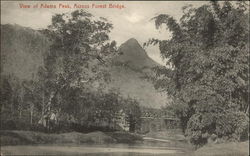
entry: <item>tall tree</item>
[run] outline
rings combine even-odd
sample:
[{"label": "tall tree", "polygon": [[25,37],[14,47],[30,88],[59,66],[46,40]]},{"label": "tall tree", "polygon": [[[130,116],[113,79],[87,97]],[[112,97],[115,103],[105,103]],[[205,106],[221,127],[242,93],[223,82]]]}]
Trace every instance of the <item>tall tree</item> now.
[{"label": "tall tree", "polygon": [[105,68],[108,64],[107,61],[115,55],[117,50],[115,41],[109,42],[109,34],[113,26],[104,18],[96,18],[91,14],[82,10],[77,10],[69,14],[57,14],[52,17],[52,24],[47,27],[49,28],[41,31],[44,33],[51,39],[52,43],[50,50],[45,57],[45,66],[42,74],[44,78],[45,82],[44,86],[46,91],[45,95],[47,100],[45,107],[48,113],[53,109],[57,109],[62,106],[59,104],[64,104],[62,96],[63,92],[72,91],[76,88],[84,88],[88,84],[95,82],[96,80],[100,81],[104,81],[108,80],[109,76],[107,72],[105,72]]},{"label": "tall tree", "polygon": [[168,60],[167,66],[156,68],[156,87],[161,88],[167,92],[173,99],[173,104],[170,106],[174,108],[176,114],[180,119],[184,130],[194,144],[200,145],[205,143],[210,135],[215,134],[221,138],[225,136],[238,140],[240,135],[247,126],[248,117],[246,116],[249,108],[249,103],[248,98],[249,92],[248,88],[249,68],[248,64],[249,58],[249,14],[246,9],[248,7],[243,3],[238,3],[234,5],[227,1],[221,5],[215,1],[208,5],[204,5],[198,8],[194,8],[190,6],[183,7],[183,15],[179,22],[169,15],[162,14],[154,18],[156,27],[159,28],[162,24],[166,24],[168,29],[172,32],[172,38],[168,40],[151,39],[146,45],[159,43],[160,52],[163,57]]}]

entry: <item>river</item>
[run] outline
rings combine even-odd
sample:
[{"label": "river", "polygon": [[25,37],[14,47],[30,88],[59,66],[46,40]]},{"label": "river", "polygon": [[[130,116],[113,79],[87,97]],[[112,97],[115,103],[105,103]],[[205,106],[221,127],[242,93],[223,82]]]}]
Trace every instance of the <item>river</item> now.
[{"label": "river", "polygon": [[183,155],[186,149],[182,147],[169,146],[169,144],[165,139],[165,143],[162,140],[153,142],[147,140],[151,139],[148,138],[142,142],[134,144],[117,144],[95,145],[86,144],[78,145],[73,144],[61,145],[27,145],[9,146],[5,146],[1,147],[1,153],[4,155],[81,155],[86,156],[84,155],[97,156],[154,156]]}]

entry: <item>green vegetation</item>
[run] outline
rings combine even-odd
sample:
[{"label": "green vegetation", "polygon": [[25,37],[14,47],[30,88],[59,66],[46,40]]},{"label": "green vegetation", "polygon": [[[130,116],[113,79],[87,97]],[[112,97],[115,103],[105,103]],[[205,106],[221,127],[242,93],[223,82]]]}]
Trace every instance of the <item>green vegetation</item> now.
[{"label": "green vegetation", "polygon": [[209,139],[216,140],[222,140],[239,141],[243,138],[248,139],[249,103],[248,99],[249,91],[248,87],[249,69],[249,39],[249,15],[246,2],[238,2],[234,4],[228,1],[221,3],[214,1],[208,5],[204,5],[198,8],[194,8],[191,6],[187,6],[182,9],[184,14],[178,23],[174,18],[168,15],[162,14],[154,18],[155,22],[157,28],[166,23],[168,29],[172,32],[172,38],[169,40],[163,40],[151,39],[147,44],[159,44],[162,57],[168,60],[167,66],[156,68],[156,75],[151,79],[155,80],[155,87],[160,88],[167,92],[172,99],[172,103],[166,108],[174,112],[181,119],[181,125],[183,130],[190,140],[190,142],[198,146],[204,145]]},{"label": "green vegetation", "polygon": [[[87,132],[99,130],[106,131],[113,131],[119,129],[120,115],[130,126],[130,131],[135,131],[136,125],[140,125],[140,111],[139,104],[135,99],[122,97],[119,92],[109,89],[104,88],[104,84],[110,83],[110,75],[108,70],[112,64],[111,59],[117,55],[117,49],[115,41],[109,41],[109,34],[112,28],[112,24],[106,18],[98,18],[89,13],[82,10],[77,10],[68,14],[57,14],[52,17],[52,21],[48,28],[37,32],[29,29],[18,27],[20,31],[15,32],[15,27],[3,26],[6,39],[13,39],[16,48],[21,43],[28,47],[12,50],[9,41],[3,49],[6,56],[13,51],[13,55],[22,54],[22,50],[26,50],[41,59],[37,69],[32,71],[20,70],[19,72],[27,72],[31,75],[28,79],[17,74],[11,75],[5,72],[1,77],[1,97],[3,97],[1,102],[1,129],[14,130],[28,130],[52,132],[69,132],[74,131],[83,132]],[[23,37],[24,41],[15,40],[13,36],[19,37]],[[35,66],[34,62],[27,65],[30,66]],[[26,34],[21,36],[17,33]],[[7,35],[6,32],[12,32]],[[38,43],[41,38],[41,44]],[[122,115],[121,111],[126,113]]]},{"label": "green vegetation", "polygon": [[244,142],[238,143],[232,142],[230,143],[226,143],[218,144],[208,145],[199,149],[198,150],[194,152],[194,156],[247,156],[249,153],[248,149],[249,147],[249,142]]},{"label": "green vegetation", "polygon": [[141,136],[140,135],[127,133],[127,132],[118,131],[116,132],[107,132],[106,134],[110,136],[116,140],[118,144],[119,143],[135,143],[137,141],[141,141],[143,140]]},{"label": "green vegetation", "polygon": [[170,129],[166,131],[154,132],[150,132],[145,135],[146,137],[150,137],[158,139],[174,140],[177,141],[184,141],[185,143],[186,139],[187,138],[185,138],[181,129]]},{"label": "green vegetation", "polygon": [[140,136],[126,132],[108,132],[106,133],[98,131],[93,132],[89,133],[83,133],[75,132],[56,134],[49,134],[40,132],[26,131],[1,131],[1,144],[2,146],[11,145],[22,145],[43,144],[82,144],[86,143],[91,144],[98,144],[119,143],[133,143],[137,141],[141,141],[142,139]]},{"label": "green vegetation", "polygon": [[[113,25],[106,19],[102,18],[98,19],[91,14],[82,10],[78,10],[68,14],[57,14],[53,16],[51,25],[46,29],[36,32],[25,28],[20,31],[12,31],[13,27],[4,26],[5,38],[3,51],[7,51],[10,55],[3,55],[4,69],[14,71],[14,75],[9,74],[1,75],[1,123],[1,129],[6,131],[1,131],[1,145],[40,144],[71,144],[94,143],[98,144],[113,143],[132,143],[143,140],[140,136],[115,130],[121,130],[119,123],[129,123],[129,132],[134,132],[140,128],[142,112],[138,101],[132,98],[125,98],[117,91],[105,88],[107,83],[111,82],[112,75],[125,75],[119,81],[129,81],[139,87],[132,91],[131,86],[123,86],[124,90],[140,94],[147,93],[150,100],[155,99],[157,94],[142,91],[153,86],[141,84],[145,83],[139,78],[143,72],[151,74],[148,68],[158,65],[148,58],[135,39],[131,39],[125,44],[121,46],[120,51],[127,54],[119,56],[115,41],[110,41],[109,34]],[[157,29],[165,23],[172,34],[172,38],[168,40],[151,39],[147,44],[159,44],[162,57],[168,60],[167,66],[155,68],[155,87],[166,92],[171,99],[165,109],[161,111],[150,109],[151,113],[157,117],[166,114],[172,117],[176,116],[180,119],[182,129],[189,141],[198,147],[205,146],[190,154],[192,155],[246,155],[246,143],[225,143],[229,141],[242,141],[249,138],[248,128],[249,124],[249,88],[249,68],[248,64],[249,58],[249,15],[245,2],[238,2],[234,4],[230,2],[219,3],[211,1],[210,5],[205,5],[198,8],[187,6],[183,8],[184,14],[179,22],[168,15],[163,14],[154,18]],[[186,141],[180,131],[167,131],[169,132],[150,133],[145,137],[153,137],[155,141],[163,139]],[[23,63],[25,70],[19,71],[17,65],[12,67],[10,62],[19,61],[15,54],[19,48],[23,50],[19,53],[31,53],[29,58],[28,67]],[[35,131],[57,132],[59,134],[49,134]],[[36,65],[37,57],[42,58]],[[8,58],[14,58],[9,62],[5,62]],[[219,144],[204,145],[211,142]],[[22,130],[20,131],[7,131],[9,130]],[[15,34],[18,39],[14,39]],[[84,134],[79,132],[89,132]]]},{"label": "green vegetation", "polygon": [[[93,108],[92,103],[95,103],[93,96],[88,94],[84,96],[81,95],[87,90],[93,87],[93,83],[98,83],[99,86],[101,82],[107,82],[109,78],[108,74],[105,70],[108,65],[108,59],[112,57],[116,52],[116,45],[115,41],[109,43],[109,33],[113,26],[104,18],[95,19],[95,17],[91,14],[82,10],[77,10],[69,14],[57,14],[52,17],[52,24],[46,29],[41,31],[54,43],[51,45],[50,50],[46,55],[44,59],[45,64],[42,71],[39,73],[42,83],[42,88],[44,95],[47,100],[43,103],[42,116],[49,114],[54,111],[71,115],[75,114],[74,118],[77,118],[77,115],[82,114],[90,114],[88,110],[84,110],[84,108],[90,107]],[[109,108],[117,108],[113,105],[115,101],[111,101]],[[82,102],[90,99],[91,101],[87,102],[83,109]],[[106,115],[114,115],[114,113],[106,112]],[[112,92],[109,97],[112,99],[113,95]],[[108,104],[103,101],[103,105]],[[117,111],[112,109],[109,111]],[[111,117],[107,117],[109,121]],[[108,97],[99,97],[102,98],[108,98]],[[106,107],[100,106],[100,107],[104,108]]]},{"label": "green vegetation", "polygon": [[[27,118],[30,118],[30,113],[34,119],[36,115],[36,106],[34,109],[33,104],[38,105],[41,99],[35,99],[32,103],[27,100],[33,98],[31,97],[28,90],[24,87],[30,80],[38,80],[38,76],[37,72],[43,64],[43,59],[41,59],[44,54],[49,48],[49,42],[47,38],[42,34],[34,30],[16,25],[1,25],[1,44],[2,42],[1,51],[1,79],[0,83],[1,89],[1,124],[2,122],[1,129],[7,118],[9,120],[21,120],[24,122],[20,123],[24,125],[30,124]],[[28,121],[27,124],[23,121]]]},{"label": "green vegetation", "polygon": [[25,80],[38,79],[37,71],[39,70],[39,67],[43,65],[43,61],[42,56],[49,50],[50,43],[47,37],[41,33],[37,31],[30,28],[22,27],[18,25],[13,25],[7,24],[5,25],[1,25],[1,79],[3,75],[9,75],[8,78],[12,85],[15,85],[16,77],[22,80],[27,79]]}]

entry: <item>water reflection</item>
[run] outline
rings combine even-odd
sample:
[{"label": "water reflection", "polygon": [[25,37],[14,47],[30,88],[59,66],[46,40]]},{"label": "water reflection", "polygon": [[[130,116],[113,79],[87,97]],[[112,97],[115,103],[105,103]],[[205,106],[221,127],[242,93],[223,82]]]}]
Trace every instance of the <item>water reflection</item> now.
[{"label": "water reflection", "polygon": [[10,155],[8,154],[15,155],[68,155],[101,156],[145,156],[166,155],[164,156],[169,155],[183,154],[184,150],[183,148],[170,145],[169,143],[152,142],[148,141],[142,141],[144,142],[140,142],[133,144],[116,144],[96,145],[92,144],[92,145],[88,144],[80,145],[71,144],[63,145],[46,145],[26,146],[28,145],[22,146],[6,146],[1,149],[3,153],[3,154]]}]

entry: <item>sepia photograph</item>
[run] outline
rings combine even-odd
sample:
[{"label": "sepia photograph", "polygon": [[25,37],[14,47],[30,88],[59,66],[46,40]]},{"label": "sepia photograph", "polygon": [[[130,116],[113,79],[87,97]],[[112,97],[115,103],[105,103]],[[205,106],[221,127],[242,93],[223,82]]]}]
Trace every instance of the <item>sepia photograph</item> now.
[{"label": "sepia photograph", "polygon": [[250,91],[249,76],[250,70],[249,39],[249,1],[133,1],[10,1],[1,1],[1,18],[0,97],[0,155],[37,155],[41,156],[52,155],[107,156],[249,156],[249,99]]}]

